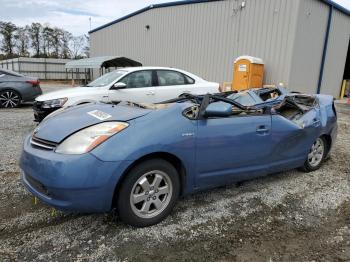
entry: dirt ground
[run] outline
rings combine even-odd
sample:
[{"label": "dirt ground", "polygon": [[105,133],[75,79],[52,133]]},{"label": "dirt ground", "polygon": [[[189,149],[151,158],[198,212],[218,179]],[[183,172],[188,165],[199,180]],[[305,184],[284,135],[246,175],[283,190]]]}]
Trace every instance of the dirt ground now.
[{"label": "dirt ground", "polygon": [[53,261],[156,261],[344,261],[350,261],[350,106],[338,104],[339,128],[338,138],[331,156],[320,170],[310,173],[305,173],[295,170],[276,174],[246,182],[197,194],[180,199],[171,215],[163,222],[153,227],[138,229],[124,225],[112,214],[76,215],[57,212],[42,203],[35,204],[32,197],[22,186],[19,177],[18,159],[24,135],[35,128],[31,107],[0,111],[0,139],[1,143],[0,160],[0,261],[28,261],[32,260]]}]

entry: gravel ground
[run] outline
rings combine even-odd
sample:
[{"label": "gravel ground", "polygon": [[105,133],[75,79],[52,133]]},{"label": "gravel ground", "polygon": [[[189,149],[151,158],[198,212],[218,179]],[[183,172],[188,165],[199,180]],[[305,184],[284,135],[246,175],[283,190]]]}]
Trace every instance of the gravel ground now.
[{"label": "gravel ground", "polygon": [[[164,222],[149,228],[137,229],[124,225],[112,214],[88,215],[74,215],[57,212],[42,203],[34,204],[33,199],[25,190],[19,180],[18,160],[24,135],[35,128],[31,107],[0,111],[0,138],[1,144],[0,159],[0,261],[18,260],[23,261],[36,260],[51,261],[95,261],[99,260],[114,261],[152,261],[156,260],[207,261],[350,261],[350,150],[350,106],[338,104],[339,126],[338,139],[331,156],[320,170],[310,173],[305,173],[295,170],[276,174],[242,183],[197,194],[181,199],[172,213]],[[45,91],[53,89],[49,87],[43,87]]]}]

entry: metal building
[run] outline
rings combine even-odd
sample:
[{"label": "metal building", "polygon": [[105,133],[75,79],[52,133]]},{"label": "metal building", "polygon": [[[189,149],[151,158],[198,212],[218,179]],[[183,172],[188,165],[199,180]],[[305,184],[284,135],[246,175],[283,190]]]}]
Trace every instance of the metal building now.
[{"label": "metal building", "polygon": [[350,32],[350,11],[328,0],[194,0],[152,5],[100,27],[90,31],[91,47],[91,56],[114,55],[125,56],[139,61],[145,65],[168,66],[184,69],[199,75],[206,79],[219,82],[232,81],[233,62],[235,58],[241,55],[249,55],[262,58],[265,62],[264,84],[276,84],[282,82],[291,90],[313,93],[320,92],[339,96],[341,84],[344,76],[344,69],[348,51]]}]

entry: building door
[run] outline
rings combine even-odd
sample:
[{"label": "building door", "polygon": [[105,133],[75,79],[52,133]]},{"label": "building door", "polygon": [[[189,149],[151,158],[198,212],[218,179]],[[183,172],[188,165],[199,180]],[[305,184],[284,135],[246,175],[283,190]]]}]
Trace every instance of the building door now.
[{"label": "building door", "polygon": [[[350,97],[350,35],[349,37],[349,42],[347,56],[344,72],[343,79],[345,82],[345,90],[343,91],[345,95],[345,96]],[[344,82],[343,83],[344,85]]]}]

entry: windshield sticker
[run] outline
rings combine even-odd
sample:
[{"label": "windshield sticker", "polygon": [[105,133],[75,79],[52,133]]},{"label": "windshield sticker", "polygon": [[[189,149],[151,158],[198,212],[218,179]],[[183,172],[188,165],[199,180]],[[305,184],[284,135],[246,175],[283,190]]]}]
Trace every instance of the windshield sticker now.
[{"label": "windshield sticker", "polygon": [[100,120],[105,120],[112,117],[112,116],[102,111],[98,110],[94,110],[87,113],[88,114]]}]

